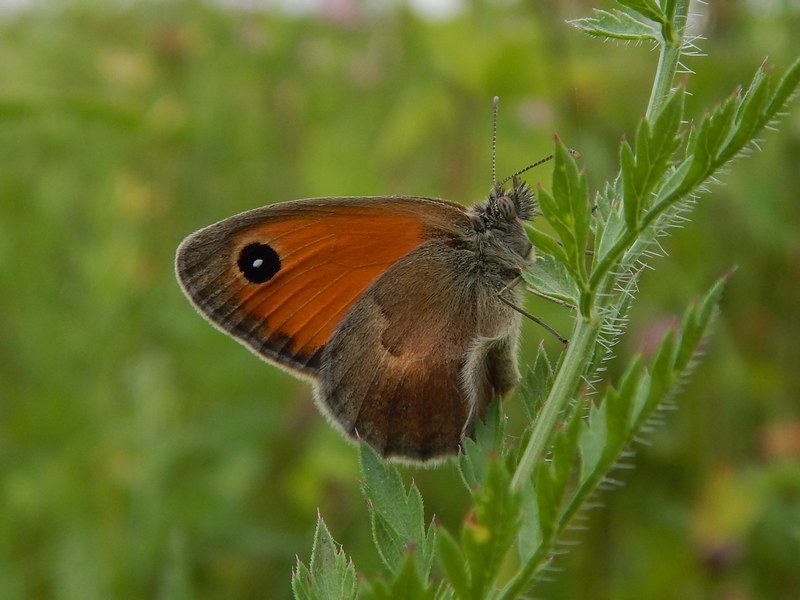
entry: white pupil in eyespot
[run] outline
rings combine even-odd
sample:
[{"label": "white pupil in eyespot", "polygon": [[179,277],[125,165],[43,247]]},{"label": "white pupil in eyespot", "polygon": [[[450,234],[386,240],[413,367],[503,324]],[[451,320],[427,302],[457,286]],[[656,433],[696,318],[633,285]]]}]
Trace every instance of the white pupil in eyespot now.
[{"label": "white pupil in eyespot", "polygon": [[259,258],[257,259],[255,259],[252,264],[253,268],[260,268],[264,263],[263,259]]}]

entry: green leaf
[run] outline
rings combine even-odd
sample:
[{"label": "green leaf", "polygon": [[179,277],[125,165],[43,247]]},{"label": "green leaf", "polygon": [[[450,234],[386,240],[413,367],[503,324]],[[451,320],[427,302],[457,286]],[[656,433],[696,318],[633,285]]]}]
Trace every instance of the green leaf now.
[{"label": "green leaf", "polygon": [[[727,101],[736,107],[735,114],[730,117],[731,122],[735,124],[733,135],[729,135],[729,139],[724,148],[720,148],[719,155],[719,162],[723,163],[731,159],[754,139],[762,129],[775,115],[768,112],[767,108],[772,105],[772,99],[770,93],[770,79],[761,68],[756,73],[748,89],[741,95],[737,95]],[[721,112],[719,108],[714,113]]]},{"label": "green leaf", "polygon": [[632,435],[631,418],[635,406],[641,404],[646,397],[649,389],[649,378],[643,370],[641,364],[641,357],[637,355],[631,360],[627,369],[620,382],[618,392],[606,396],[605,401],[608,405],[606,415],[606,426],[607,436],[603,459],[610,466],[628,443]]},{"label": "green leaf", "polygon": [[675,382],[674,362],[676,354],[676,331],[671,328],[666,332],[652,361],[650,372],[649,392],[646,398],[637,398],[637,402],[634,404],[631,416],[631,429],[634,433],[640,430],[647,422],[650,417],[662,401],[668,397],[670,390]]},{"label": "green leaf", "polygon": [[[589,414],[581,430],[578,442],[581,460],[579,484],[584,485],[595,474],[604,455],[604,450],[608,436],[607,431],[606,406],[605,403],[590,406]],[[617,392],[610,388],[606,393],[606,397],[610,394]]]},{"label": "green leaf", "polygon": [[624,195],[623,203],[626,226],[630,231],[638,231],[643,211],[652,204],[651,193],[663,179],[671,158],[678,146],[680,140],[678,133],[683,115],[683,104],[684,90],[678,87],[669,96],[651,124],[646,119],[642,119],[637,127],[635,151],[623,140],[620,149],[620,158]]},{"label": "green leaf", "polygon": [[422,497],[417,487],[412,483],[407,493],[399,472],[395,466],[385,463],[369,445],[361,443],[360,448],[362,479],[361,485],[362,491],[370,506],[373,537],[379,555],[391,573],[396,573],[403,567],[407,554],[412,553],[421,577],[427,578],[431,565],[435,540],[434,529],[430,526],[426,532]]},{"label": "green leaf", "polygon": [[[538,195],[540,209],[559,237],[563,251],[559,252],[552,247],[544,249],[563,262],[581,288],[586,279],[585,252],[588,240],[590,211],[586,178],[579,170],[575,160],[560,140],[556,140],[555,155],[555,165],[553,173],[552,194],[540,189]],[[534,240],[535,245],[541,240]],[[550,243],[544,239],[545,244]]]},{"label": "green leaf", "polygon": [[717,308],[728,277],[727,275],[714,282],[715,283],[700,303],[687,309],[682,322],[681,333],[676,356],[674,369],[681,372],[688,367],[700,344],[706,335],[711,324],[717,312]]},{"label": "green leaf", "polygon": [[549,393],[553,379],[553,369],[543,345],[540,343],[533,365],[528,371],[525,379],[525,383],[521,388],[521,395],[526,412],[529,420],[535,419],[539,412],[543,401]]},{"label": "green leaf", "polygon": [[483,485],[488,474],[490,462],[496,457],[503,457],[504,429],[504,419],[500,401],[492,400],[487,408],[487,412],[484,418],[476,423],[473,438],[466,438],[462,444],[462,451],[459,455],[459,468],[463,481],[469,490],[473,491]]},{"label": "green leaf", "polygon": [[475,495],[475,510],[465,520],[461,536],[461,546],[469,564],[471,597],[482,598],[494,588],[503,560],[512,546],[520,524],[520,496],[511,489],[509,472],[500,460],[494,459],[490,463],[485,486]]},{"label": "green leaf", "polygon": [[558,495],[562,495],[566,487],[575,464],[578,440],[581,429],[582,417],[584,410],[584,402],[581,397],[570,409],[564,428],[557,433],[553,441],[553,448],[549,464]]},{"label": "green leaf", "polygon": [[594,213],[598,216],[597,223],[605,223],[608,219],[611,212],[618,203],[618,199],[620,195],[618,189],[618,185],[605,182],[604,186],[602,191],[596,194],[595,199]]},{"label": "green leaf", "polygon": [[437,529],[437,556],[448,581],[454,590],[456,597],[461,598],[468,598],[470,595],[469,591],[471,578],[467,568],[467,562],[465,557],[458,544],[450,534],[443,528]]},{"label": "green leaf", "polygon": [[[665,177],[665,183],[659,188],[657,196],[656,204],[659,210],[665,205],[664,201],[669,199],[678,197],[682,193],[678,191],[683,187],[685,192],[687,191],[684,186],[684,183],[689,180],[689,171],[691,168],[691,158],[686,158],[678,165],[670,169]],[[686,147],[691,147],[696,143],[692,140],[696,135],[696,130],[692,130],[689,135],[690,139]]]},{"label": "green leaf", "polygon": [[345,600],[356,597],[357,589],[357,582],[355,569],[351,561],[337,545],[328,530],[321,516],[318,516],[317,525],[309,568],[299,560],[293,573],[291,583],[294,596],[298,600],[323,600],[340,599]]},{"label": "green leaf", "polygon": [[703,119],[692,139],[693,145],[686,150],[692,157],[692,163],[686,177],[687,185],[694,185],[704,180],[720,163],[719,157],[727,139],[731,136],[733,122],[737,107],[737,98],[731,97]]},{"label": "green leaf", "polygon": [[679,146],[681,139],[679,135],[681,125],[683,120],[685,91],[681,86],[672,91],[655,118],[651,126],[643,127],[647,120],[642,120],[641,133],[637,130],[636,153],[636,159],[638,188],[643,197],[643,204],[648,207],[651,203],[649,195],[663,179],[673,155]]},{"label": "green leaf", "polygon": [[[620,202],[614,201],[609,204],[608,212],[603,221],[603,226],[595,242],[595,260],[598,261],[604,259],[620,240],[626,231],[626,223],[624,219]],[[610,194],[614,193],[614,189],[609,186],[608,193]],[[622,191],[619,192],[621,197]]]},{"label": "green leaf", "polygon": [[701,183],[717,169],[733,158],[747,146],[770,121],[777,117],[778,113],[796,90],[800,82],[800,59],[791,65],[778,84],[775,91],[771,91],[771,78],[765,72],[763,67],[758,69],[745,93],[738,92],[720,105],[708,116],[704,118],[696,132],[691,137],[687,152],[691,166],[686,172],[682,185],[682,191],[687,192],[693,187]]},{"label": "green leaf", "polygon": [[658,32],[649,24],[640,21],[628,13],[616,9],[608,11],[593,8],[593,16],[569,21],[567,22],[588,35],[613,39],[647,41],[658,42],[659,38]]},{"label": "green leaf", "polygon": [[[559,262],[566,265],[569,259],[564,249],[555,238],[535,228],[526,222],[525,226],[529,239],[536,249],[552,257]],[[540,202],[543,194],[548,194],[543,190],[539,190],[537,196]],[[537,262],[544,257],[538,256]]]},{"label": "green leaf", "polygon": [[537,504],[538,523],[542,538],[547,540],[553,537],[557,524],[559,512],[559,496],[553,476],[546,463],[541,463],[535,468],[533,478]]},{"label": "green leaf", "polygon": [[[620,162],[624,193],[623,212],[624,214],[626,227],[630,230],[636,230],[638,227],[642,204],[642,196],[637,187],[636,161],[633,151],[628,143],[624,139],[620,146],[620,154],[619,158]],[[640,130],[642,126],[646,126],[646,121],[643,121]]]},{"label": "green leaf", "polygon": [[521,520],[519,533],[517,537],[517,548],[520,561],[523,564],[531,559],[542,547],[543,537],[540,521],[538,498],[532,481],[526,481],[521,490]]},{"label": "green leaf", "polygon": [[779,82],[775,90],[765,111],[769,118],[774,118],[783,108],[797,90],[800,83],[800,58],[798,58],[787,70]]},{"label": "green leaf", "polygon": [[[536,466],[533,477],[535,485],[537,523],[538,535],[544,539],[548,539],[556,529],[562,499],[568,484],[576,462],[579,438],[582,428],[583,401],[580,400],[570,407],[563,427],[558,429],[553,436],[552,449],[549,461],[540,463]],[[523,521],[530,530],[533,526],[529,521],[529,515],[525,515]],[[530,548],[524,548],[525,551],[530,553]]]},{"label": "green leaf", "polygon": [[668,18],[659,5],[655,0],[616,0],[621,4],[637,12],[648,19],[658,22],[663,22]]},{"label": "green leaf", "polygon": [[[428,586],[420,580],[412,555],[407,555],[402,567],[390,585],[382,581],[375,581],[362,593],[361,598],[368,600],[433,600],[437,595],[437,589]],[[335,596],[330,599],[335,600]]]},{"label": "green leaf", "polygon": [[549,297],[566,302],[577,307],[579,300],[580,292],[574,280],[563,263],[550,255],[544,255],[538,257],[522,274],[524,282],[538,292]]},{"label": "green leaf", "polygon": [[601,405],[591,407],[588,418],[579,433],[578,445],[580,450],[581,465],[579,480],[579,487],[596,485],[616,461],[620,453],[628,443],[631,437],[630,418],[634,406],[647,392],[648,387],[647,380],[643,376],[639,357],[635,357],[627,368],[618,388],[610,387],[606,390]]},{"label": "green leaf", "polygon": [[[684,116],[686,90],[680,85],[672,91],[656,116],[652,126],[652,134],[649,138],[649,146],[652,157],[650,163],[656,165],[666,165],[672,155],[679,145],[680,141],[679,134]],[[661,169],[655,168],[656,173]]]}]

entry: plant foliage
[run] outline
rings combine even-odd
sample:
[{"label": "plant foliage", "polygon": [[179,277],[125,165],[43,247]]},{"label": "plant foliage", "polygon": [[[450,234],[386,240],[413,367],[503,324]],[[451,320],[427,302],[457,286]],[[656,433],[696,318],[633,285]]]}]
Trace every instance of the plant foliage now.
[{"label": "plant foliage", "polygon": [[[621,9],[600,10],[571,24],[589,35],[620,40],[646,40],[658,44],[661,54],[648,113],[639,123],[633,141],[620,142],[618,176],[590,201],[586,177],[566,147],[557,138],[552,188],[538,190],[539,206],[554,235],[530,227],[530,237],[543,256],[525,275],[526,282],[538,291],[575,307],[577,316],[569,345],[555,371],[541,348],[522,393],[531,420],[517,447],[504,434],[502,411],[496,403],[472,440],[467,440],[457,465],[473,504],[458,533],[426,526],[419,490],[412,484],[407,490],[396,467],[383,464],[369,447],[361,446],[363,490],[370,509],[375,546],[386,568],[386,577],[369,583],[371,597],[509,599],[524,595],[551,559],[562,535],[589,498],[610,481],[609,475],[652,421],[654,415],[689,376],[709,332],[725,282],[725,276],[685,312],[680,325],[666,332],[653,358],[633,357],[619,382],[590,398],[591,382],[612,343],[624,331],[624,317],[635,295],[639,271],[657,247],[657,239],[682,216],[720,170],[752,147],[758,134],[777,117],[800,83],[800,61],[794,63],[779,81],[761,67],[746,88],[737,91],[693,124],[686,123],[683,86],[672,86],[680,55],[692,47],[684,32],[688,7],[687,0],[620,0]],[[352,576],[340,560],[336,567],[344,580]],[[319,572],[320,586],[330,574]]]}]

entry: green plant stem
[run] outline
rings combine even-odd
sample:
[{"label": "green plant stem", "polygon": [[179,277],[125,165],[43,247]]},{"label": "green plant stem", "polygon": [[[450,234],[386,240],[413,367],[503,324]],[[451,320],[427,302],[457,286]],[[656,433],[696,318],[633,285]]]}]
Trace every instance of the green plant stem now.
[{"label": "green plant stem", "polygon": [[571,400],[579,384],[580,378],[584,371],[586,358],[592,355],[592,350],[600,329],[600,321],[596,318],[587,319],[581,318],[577,322],[549,396],[537,418],[529,441],[514,473],[511,484],[513,490],[520,491],[525,481],[529,479],[536,463],[542,458],[558,419]]},{"label": "green plant stem", "polygon": [[660,49],[659,60],[646,113],[647,119],[652,120],[671,91],[684,45],[686,24],[689,6],[689,0],[676,0],[675,15],[674,20],[662,24],[662,43]]},{"label": "green plant stem", "polygon": [[[552,432],[560,415],[566,407],[579,385],[580,377],[584,373],[586,361],[592,356],[592,349],[600,330],[600,319],[596,316],[587,317],[583,311],[584,315],[577,323],[549,396],[538,417],[528,444],[523,453],[512,479],[512,488],[519,492],[525,480],[530,477],[535,465],[544,455]],[[674,20],[662,24],[663,40],[646,116],[651,119],[660,109],[671,90],[683,47],[689,0],[676,0]],[[618,258],[644,227],[640,227],[639,231],[624,236],[600,267],[595,269],[589,291],[582,300],[595,302],[597,289],[605,278],[611,260]],[[652,219],[646,219],[642,226],[649,225]]]},{"label": "green plant stem", "polygon": [[[676,0],[674,21],[662,25],[662,40],[657,68],[646,113],[647,119],[653,120],[671,91],[684,45],[686,24],[690,0]],[[590,278],[589,287],[590,292],[596,292],[612,267],[645,229],[653,223],[668,207],[680,198],[680,194],[673,194],[670,203],[662,203],[646,215],[636,230],[630,230],[614,244],[613,248],[605,256],[599,265],[594,268]]]}]

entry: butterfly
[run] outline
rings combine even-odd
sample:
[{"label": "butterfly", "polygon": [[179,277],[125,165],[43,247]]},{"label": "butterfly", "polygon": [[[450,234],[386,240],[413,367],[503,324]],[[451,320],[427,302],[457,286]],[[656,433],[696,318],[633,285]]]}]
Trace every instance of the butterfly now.
[{"label": "butterfly", "polygon": [[333,197],[296,200],[257,208],[220,221],[188,236],[177,249],[176,274],[184,293],[206,319],[264,359],[312,382],[315,402],[323,414],[347,436],[367,442],[387,459],[424,462],[457,453],[464,438],[471,435],[493,397],[508,394],[520,380],[517,352],[521,324],[520,291],[515,285],[535,255],[523,225],[536,213],[533,191],[515,175],[509,185],[495,182],[488,197],[469,208],[446,200],[413,196]]}]

